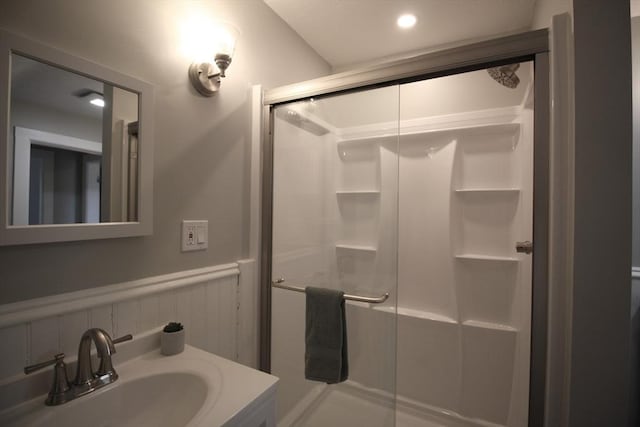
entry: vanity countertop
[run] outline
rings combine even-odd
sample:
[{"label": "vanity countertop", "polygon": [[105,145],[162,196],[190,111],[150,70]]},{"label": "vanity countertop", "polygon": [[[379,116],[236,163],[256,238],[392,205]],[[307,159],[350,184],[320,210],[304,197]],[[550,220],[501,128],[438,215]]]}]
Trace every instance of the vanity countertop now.
[{"label": "vanity countertop", "polygon": [[89,424],[102,427],[143,425],[187,427],[234,426],[272,426],[275,422],[275,392],[278,378],[187,345],[182,353],[171,356],[163,356],[157,348],[115,365],[120,378],[115,383],[62,405],[50,407],[44,405],[45,396],[41,395],[6,409],[0,412],[0,424],[6,427],[17,426],[49,426],[53,425],[80,426]]}]

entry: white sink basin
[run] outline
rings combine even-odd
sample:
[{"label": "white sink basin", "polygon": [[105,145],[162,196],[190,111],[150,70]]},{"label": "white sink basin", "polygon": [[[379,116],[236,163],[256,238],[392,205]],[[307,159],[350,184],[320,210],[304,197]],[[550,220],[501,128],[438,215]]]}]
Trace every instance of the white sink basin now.
[{"label": "white sink basin", "polygon": [[[31,415],[41,415],[34,417],[30,416],[27,424],[33,427],[55,426],[82,427],[89,424],[95,427],[120,426],[124,427],[153,426],[161,427],[184,426],[198,413],[207,397],[207,384],[198,376],[186,372],[157,374],[128,381],[119,381],[98,391],[93,394],[58,407],[32,411]],[[26,422],[26,418],[20,417],[17,421]]]},{"label": "white sink basin", "polygon": [[47,427],[51,426],[78,427],[90,426],[95,427],[202,427],[245,424],[241,418],[251,415],[252,407],[260,406],[273,396],[277,379],[273,377],[186,345],[184,353],[170,357],[162,356],[157,350],[116,366],[120,378],[114,383],[62,405],[51,407],[44,406],[44,396],[21,404],[0,413],[0,425],[7,427],[16,426]]}]

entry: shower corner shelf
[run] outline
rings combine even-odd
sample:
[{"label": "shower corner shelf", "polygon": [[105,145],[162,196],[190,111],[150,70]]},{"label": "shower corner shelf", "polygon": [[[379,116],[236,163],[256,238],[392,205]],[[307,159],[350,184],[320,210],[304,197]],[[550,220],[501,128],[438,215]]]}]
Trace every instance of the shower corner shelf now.
[{"label": "shower corner shelf", "polygon": [[520,261],[517,258],[513,257],[496,256],[480,254],[471,254],[465,253],[467,254],[459,254],[455,255],[455,258],[461,260],[470,260],[483,261],[504,262],[516,262]]},{"label": "shower corner shelf", "polygon": [[357,251],[375,253],[377,250],[377,248],[373,246],[365,245],[339,244],[336,244],[336,249],[346,250]]}]

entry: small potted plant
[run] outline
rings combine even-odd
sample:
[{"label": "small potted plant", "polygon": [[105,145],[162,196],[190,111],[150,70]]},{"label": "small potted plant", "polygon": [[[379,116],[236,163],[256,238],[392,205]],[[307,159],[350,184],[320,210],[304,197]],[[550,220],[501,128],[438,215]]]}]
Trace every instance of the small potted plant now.
[{"label": "small potted plant", "polygon": [[173,355],[183,352],[185,340],[184,328],[182,324],[177,322],[169,322],[163,329],[161,333],[161,353],[164,355]]}]

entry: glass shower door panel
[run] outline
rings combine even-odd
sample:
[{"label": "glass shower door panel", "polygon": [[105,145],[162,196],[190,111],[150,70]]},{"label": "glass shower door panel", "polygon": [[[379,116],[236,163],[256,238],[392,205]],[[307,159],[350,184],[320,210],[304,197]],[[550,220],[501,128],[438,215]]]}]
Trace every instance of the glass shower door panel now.
[{"label": "glass shower door panel", "polygon": [[396,306],[397,265],[398,85],[281,105],[274,108],[273,248],[272,279],[284,278],[284,285],[299,287],[311,286],[343,290],[346,294],[373,297],[389,294],[389,299],[379,304],[347,301],[345,305],[349,371],[349,380],[332,385],[305,379],[305,293],[272,287],[272,344],[271,353],[272,373],[280,378],[277,401],[279,426],[344,426],[359,425],[386,427],[395,426]]},{"label": "glass shower door panel", "polygon": [[[522,427],[527,426],[531,308],[531,256],[515,252],[516,241],[532,240],[533,112],[533,63],[526,62],[508,66],[502,79],[494,71],[481,70],[401,85],[399,163],[398,357],[397,402],[410,401],[426,419],[437,418],[439,425],[499,426]],[[513,72],[519,76],[519,84],[514,85]]]}]

